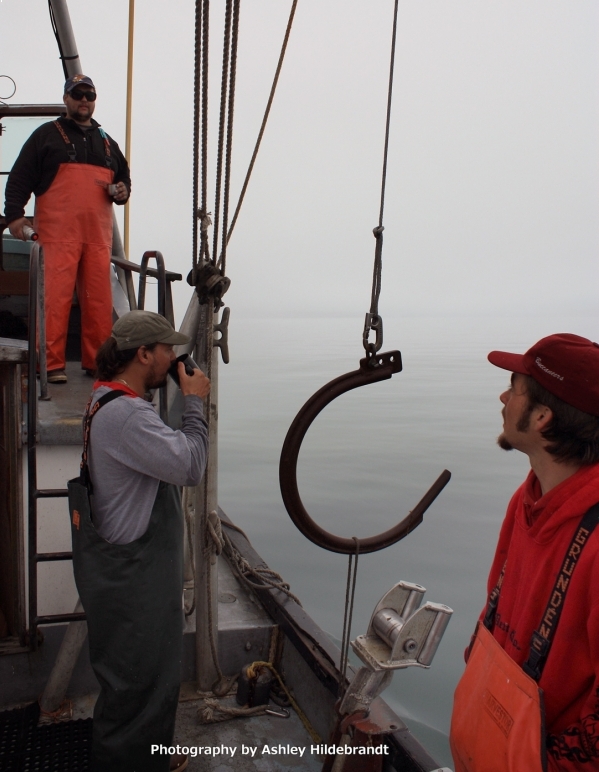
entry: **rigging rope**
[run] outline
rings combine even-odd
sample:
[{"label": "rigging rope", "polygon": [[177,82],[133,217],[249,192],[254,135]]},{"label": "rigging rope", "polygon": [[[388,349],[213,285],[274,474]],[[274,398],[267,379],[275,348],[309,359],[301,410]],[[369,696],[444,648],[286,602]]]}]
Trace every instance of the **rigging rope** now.
[{"label": "rigging rope", "polygon": [[389,142],[390,122],[392,98],[395,52],[396,48],[397,21],[398,17],[398,0],[395,1],[392,40],[390,62],[387,107],[385,136],[381,190],[381,196],[378,227],[382,227],[383,223],[383,216],[387,169],[387,163]]},{"label": "rigging rope", "polygon": [[[224,277],[226,268],[226,256],[230,190],[230,177],[233,131],[234,106],[236,75],[239,19],[240,0],[235,0],[233,10],[232,36],[231,41],[230,68],[228,101],[227,116],[227,134],[225,158],[225,174],[223,204],[223,231],[221,253],[218,261],[221,273]],[[216,249],[214,255],[216,256]]]},{"label": "rigging rope", "polygon": [[200,123],[200,104],[199,93],[201,86],[201,59],[202,37],[202,4],[196,1],[195,10],[195,36],[194,59],[194,105],[193,128],[193,162],[192,227],[192,268],[197,270],[198,260],[198,219],[199,215],[198,204],[198,182],[199,178],[198,165],[199,161],[198,154]]},{"label": "rigging rope", "polygon": [[244,200],[245,196],[262,140],[274,98],[288,43],[296,9],[298,0],[293,0],[283,42],[281,49],[277,66],[261,125],[250,162],[231,223],[227,235],[226,244],[228,244],[237,221],[240,210]]},{"label": "rigging rope", "polygon": [[[196,0],[194,93],[193,186],[193,232],[192,241],[194,285],[198,268],[203,260],[212,262],[224,278],[226,265],[226,251],[243,203],[261,144],[273,102],[287,48],[298,0],[293,0],[279,57],[269,96],[256,142],[232,219],[229,226],[230,176],[232,149],[234,104],[239,23],[240,0],[227,0],[225,15],[218,146],[216,166],[216,184],[213,240],[213,255],[211,259],[208,243],[208,229],[213,223],[207,210],[207,143],[209,27],[209,0]],[[201,202],[198,207],[198,178],[201,173]],[[220,253],[217,252],[221,226],[221,210],[222,214],[222,236]],[[198,218],[200,222],[200,242],[198,251]],[[201,115],[201,141],[199,124]],[[223,180],[223,155],[224,159],[224,185]],[[198,157],[201,153],[201,163]]]},{"label": "rigging rope", "polygon": [[[279,590],[284,593],[301,607],[301,603],[295,594],[290,591],[290,586],[277,572],[265,565],[259,565],[253,568],[235,547],[226,533],[221,531],[222,537],[222,544],[231,566],[241,580],[249,587],[253,589],[262,589],[267,588]],[[242,534],[246,539],[250,543],[245,533],[239,528],[228,522],[221,520],[221,524]],[[259,581],[252,581],[251,577]]]},{"label": "rigging rope", "polygon": [[222,70],[221,79],[221,90],[219,119],[218,146],[216,164],[216,180],[214,216],[213,223],[213,256],[217,255],[218,236],[220,221],[220,206],[223,150],[227,79],[229,62],[230,46],[229,40],[230,36],[232,0],[227,0],[225,13]]},{"label": "rigging rope", "polygon": [[[195,7],[194,93],[193,156],[193,193],[192,242],[192,267],[195,271],[202,260],[209,260],[209,252],[207,232],[211,222],[207,209],[207,147],[208,125],[208,75],[209,53],[209,20],[210,4],[209,0],[197,0]],[[200,223],[199,254],[198,253],[198,219]],[[197,201],[201,193],[201,201]]]},{"label": "rigging rope", "polygon": [[223,166],[225,131],[229,66],[231,51],[232,14],[233,0],[227,0],[226,4],[224,30],[223,51],[219,121],[218,144],[216,164],[216,177],[215,204],[213,226],[213,261],[218,252],[218,241],[220,225],[221,205],[221,193]]},{"label": "rigging rope", "polygon": [[[369,359],[381,349],[383,341],[383,328],[382,319],[378,311],[378,305],[381,288],[383,236],[383,219],[385,196],[392,99],[394,66],[397,31],[398,7],[399,0],[395,0],[392,38],[388,86],[386,120],[382,171],[380,204],[378,225],[373,229],[373,234],[376,239],[370,310],[366,315],[363,333],[363,345]],[[375,342],[369,342],[370,331],[375,331],[376,337]]]},{"label": "rigging rope", "polygon": [[[357,573],[359,552],[359,541],[356,537],[352,537],[355,543],[355,563],[353,562],[354,552],[348,556],[348,572],[347,576],[345,606],[341,649],[340,666],[340,677],[339,682],[341,695],[345,693],[346,676],[348,663],[349,643],[351,635],[351,626],[354,604]],[[352,574],[352,566],[353,568],[353,577]]]},{"label": "rigging rope", "polygon": [[201,258],[210,259],[208,241],[208,228],[211,223],[207,210],[208,168],[208,87],[209,65],[209,18],[210,4],[209,0],[203,0],[203,20],[202,61],[202,112],[201,157],[202,169],[201,194],[201,214],[202,222],[200,252]]}]

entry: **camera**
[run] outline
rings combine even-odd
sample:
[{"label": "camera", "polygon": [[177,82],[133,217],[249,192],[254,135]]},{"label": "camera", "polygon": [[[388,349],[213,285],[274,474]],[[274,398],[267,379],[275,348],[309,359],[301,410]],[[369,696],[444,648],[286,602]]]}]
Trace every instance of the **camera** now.
[{"label": "camera", "polygon": [[199,367],[189,354],[183,354],[176,358],[171,365],[168,372],[172,379],[174,380],[178,387],[180,387],[180,383],[178,369],[178,363],[183,361],[185,368],[186,375],[193,375],[194,369],[199,369]]}]

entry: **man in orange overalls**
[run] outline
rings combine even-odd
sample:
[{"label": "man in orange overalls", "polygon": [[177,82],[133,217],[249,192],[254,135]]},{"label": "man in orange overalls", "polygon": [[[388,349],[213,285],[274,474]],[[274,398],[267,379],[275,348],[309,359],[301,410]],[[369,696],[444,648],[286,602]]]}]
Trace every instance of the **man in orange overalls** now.
[{"label": "man in orange overalls", "polygon": [[488,357],[491,363],[512,373],[509,388],[501,394],[503,430],[497,441],[503,450],[519,450],[530,458],[531,471],[510,501],[488,580],[488,599],[467,654],[467,667],[455,693],[450,739],[456,772],[591,772],[599,769],[599,496],[599,344],[577,335],[562,333],[543,338],[523,355],[493,350]]},{"label": "man in orange overalls", "polygon": [[66,116],[40,126],[26,142],[9,175],[6,187],[5,216],[13,237],[25,240],[24,227],[33,225],[23,214],[32,192],[36,197],[33,227],[44,249],[47,358],[48,382],[66,383],[65,352],[69,315],[75,285],[81,309],[82,335],[82,367],[90,374],[94,371],[96,350],[110,334],[112,327],[112,300],[110,274],[110,262],[112,242],[112,203],[123,204],[129,199],[131,184],[128,164],[118,146],[92,118],[95,108],[96,90],[91,78],[80,74],[67,79],[64,90]]}]

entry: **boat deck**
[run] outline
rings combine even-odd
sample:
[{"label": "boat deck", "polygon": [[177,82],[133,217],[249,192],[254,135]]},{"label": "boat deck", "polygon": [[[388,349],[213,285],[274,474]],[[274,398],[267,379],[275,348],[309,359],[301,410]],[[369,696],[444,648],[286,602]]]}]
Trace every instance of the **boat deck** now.
[{"label": "boat deck", "polygon": [[38,400],[38,421],[39,443],[45,445],[82,445],[82,416],[93,387],[94,379],[86,375],[79,362],[67,362],[66,371],[68,380],[67,384],[48,384],[48,392],[49,400]]},{"label": "boat deck", "polygon": [[[320,772],[324,758],[310,751],[314,744],[297,714],[291,709],[289,719],[272,716],[254,716],[250,718],[237,718],[213,724],[200,724],[197,716],[199,704],[193,684],[185,683],[182,687],[177,717],[173,747],[189,749],[190,760],[188,769],[192,772],[235,772],[239,770],[255,770],[259,772],[285,772],[297,769],[306,772]],[[74,719],[91,717],[95,699],[88,696],[75,700]],[[238,708],[233,696],[221,702]],[[266,746],[270,751],[264,752]],[[273,710],[279,709],[273,705]]]},{"label": "boat deck", "polygon": [[[271,716],[261,716],[250,718],[238,718],[217,724],[199,725],[197,717],[197,701],[180,702],[177,718],[174,742],[190,748],[192,754],[195,748],[201,748],[203,753],[191,758],[188,769],[192,772],[206,772],[211,769],[220,772],[232,770],[258,770],[262,772],[284,772],[297,769],[309,772],[316,772],[322,769],[323,758],[311,752],[312,741],[296,713],[292,711],[288,719]],[[222,748],[233,749],[235,753],[226,752],[216,755],[206,755],[206,749],[210,749],[210,753]],[[265,746],[274,752],[264,753]],[[289,753],[290,749],[297,749],[295,754]]]}]

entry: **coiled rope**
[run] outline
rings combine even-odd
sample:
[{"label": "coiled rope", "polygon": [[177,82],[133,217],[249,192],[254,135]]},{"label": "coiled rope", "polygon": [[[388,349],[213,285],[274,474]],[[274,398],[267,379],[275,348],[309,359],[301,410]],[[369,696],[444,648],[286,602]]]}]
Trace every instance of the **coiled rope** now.
[{"label": "coiled rope", "polygon": [[207,531],[214,545],[215,554],[219,556],[224,549],[231,566],[242,582],[252,589],[264,589],[265,587],[281,591],[301,606],[299,599],[291,592],[289,583],[285,582],[279,573],[265,565],[260,565],[253,567],[248,562],[232,543],[229,537],[222,529],[223,525],[242,534],[249,543],[246,534],[239,528],[221,519],[216,512],[212,510],[207,522]]}]

